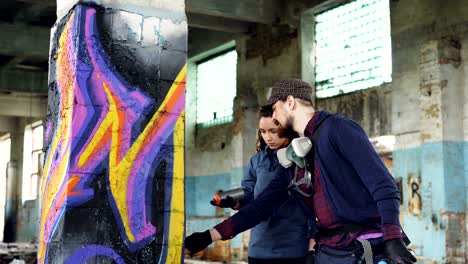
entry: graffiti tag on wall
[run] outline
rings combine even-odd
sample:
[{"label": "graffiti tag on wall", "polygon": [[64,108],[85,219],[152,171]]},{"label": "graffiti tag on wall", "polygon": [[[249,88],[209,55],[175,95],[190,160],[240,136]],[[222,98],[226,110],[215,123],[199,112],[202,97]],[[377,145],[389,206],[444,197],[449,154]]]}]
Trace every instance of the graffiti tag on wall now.
[{"label": "graffiti tag on wall", "polygon": [[420,177],[410,177],[408,181],[409,183],[409,191],[408,208],[410,212],[414,215],[420,215],[421,213],[422,207],[422,203],[420,185],[421,187]]}]

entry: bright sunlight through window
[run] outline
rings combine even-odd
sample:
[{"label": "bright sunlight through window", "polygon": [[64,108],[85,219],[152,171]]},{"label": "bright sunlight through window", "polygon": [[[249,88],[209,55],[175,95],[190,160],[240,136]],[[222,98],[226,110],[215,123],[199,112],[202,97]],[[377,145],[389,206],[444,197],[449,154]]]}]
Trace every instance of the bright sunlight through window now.
[{"label": "bright sunlight through window", "polygon": [[236,94],[236,78],[237,56],[236,50],[235,49],[198,63],[197,68],[197,124],[206,127],[232,122],[233,118],[233,100]]},{"label": "bright sunlight through window", "polygon": [[392,63],[391,58],[390,15],[389,0],[357,0],[322,13],[316,16],[315,32],[316,48],[315,58],[316,62],[315,74],[316,96],[320,98],[328,97],[373,87],[386,83],[391,82]]},{"label": "bright sunlight through window", "polygon": [[33,124],[29,125],[25,128],[24,137],[23,167],[22,198],[23,202],[27,200],[33,200],[37,199],[38,193],[38,187],[39,183],[42,164],[43,154],[44,156],[43,147],[44,128],[41,121],[40,121]]}]

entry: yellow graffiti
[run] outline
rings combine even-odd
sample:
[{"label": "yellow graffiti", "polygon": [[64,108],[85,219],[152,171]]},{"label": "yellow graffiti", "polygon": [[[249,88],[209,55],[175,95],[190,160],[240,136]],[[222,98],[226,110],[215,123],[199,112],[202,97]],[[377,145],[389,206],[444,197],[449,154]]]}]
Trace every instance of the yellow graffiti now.
[{"label": "yellow graffiti", "polygon": [[79,159],[79,166],[83,166],[90,157],[96,147],[104,137],[110,126],[112,126],[112,137],[109,158],[109,180],[110,188],[122,221],[126,235],[130,242],[134,242],[135,238],[130,227],[127,204],[128,199],[126,186],[131,171],[132,165],[140,153],[144,148],[144,144],[148,138],[154,136],[153,132],[161,127],[164,122],[159,122],[163,115],[167,115],[166,109],[169,101],[175,100],[174,95],[177,89],[182,89],[179,84],[185,79],[186,73],[186,66],[184,66],[173,83],[164,100],[145,128],[125,154],[120,160],[118,158],[121,151],[121,143],[119,139],[119,129],[121,126],[119,118],[119,111],[123,111],[117,107],[116,102],[106,83],[103,81],[103,87],[106,93],[109,103],[109,111],[99,127],[95,136],[88,145]]},{"label": "yellow graffiti", "polygon": [[166,263],[179,263],[182,256],[182,244],[184,237],[184,228],[185,224],[184,209],[184,138],[184,120],[185,112],[183,112],[177,121],[174,132],[174,152],[173,183],[171,203],[171,213],[169,226],[168,245],[168,251]]},{"label": "yellow graffiti", "polygon": [[[71,68],[68,46],[66,45],[68,34],[75,13],[73,13],[65,26],[62,34],[59,39],[59,45],[60,49],[58,52],[57,65],[61,65],[57,70],[57,74],[61,87],[61,101],[59,119],[55,135],[45,162],[41,183],[41,191],[42,197],[41,208],[40,227],[39,236],[40,242],[38,254],[38,262],[42,264],[45,260],[45,254],[48,240],[52,234],[53,217],[56,217],[57,211],[51,206],[57,199],[57,196],[65,178],[68,166],[70,151],[70,140],[72,112],[74,83],[69,76]],[[57,147],[61,145],[57,161],[53,161],[57,153]],[[52,172],[51,167],[53,163],[58,165]],[[57,201],[56,208],[61,206]]]}]

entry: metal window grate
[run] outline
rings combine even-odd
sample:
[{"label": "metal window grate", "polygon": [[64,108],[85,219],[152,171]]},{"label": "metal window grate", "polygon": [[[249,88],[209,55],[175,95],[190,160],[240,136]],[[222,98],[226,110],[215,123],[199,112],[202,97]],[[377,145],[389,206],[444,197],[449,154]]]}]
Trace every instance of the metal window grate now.
[{"label": "metal window grate", "polygon": [[226,123],[232,122],[233,118],[233,100],[236,94],[237,57],[237,50],[232,50],[199,63],[197,66],[197,126],[202,127],[208,127]]},{"label": "metal window grate", "polygon": [[43,165],[43,153],[44,127],[42,121],[39,121],[25,127],[24,134],[23,163],[23,170],[22,193],[22,201],[33,200],[37,199],[38,195],[38,189],[42,163]]},{"label": "metal window grate", "polygon": [[373,87],[386,83],[391,82],[392,64],[391,60],[390,15],[389,0],[357,0],[327,11],[316,16],[315,33],[316,49],[315,58],[316,62],[315,77],[316,97],[321,98],[328,97]]}]

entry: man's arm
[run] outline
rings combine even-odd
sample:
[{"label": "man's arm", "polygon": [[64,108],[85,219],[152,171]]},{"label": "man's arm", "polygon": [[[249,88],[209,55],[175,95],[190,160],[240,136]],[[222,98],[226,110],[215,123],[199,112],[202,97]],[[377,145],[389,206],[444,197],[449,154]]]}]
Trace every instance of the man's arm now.
[{"label": "man's arm", "polygon": [[256,182],[257,178],[255,169],[258,164],[258,155],[255,155],[250,159],[248,168],[246,170],[244,174],[241,182],[241,186],[244,191],[244,198],[239,201],[239,208],[235,208],[238,209],[244,207],[244,206],[252,201],[254,197],[254,189]]},{"label": "man's arm", "polygon": [[385,240],[403,237],[399,221],[399,194],[394,179],[376,152],[362,127],[350,119],[344,118],[335,118],[332,123],[334,128],[330,135],[332,142],[351,164],[366,186],[376,203],[381,218],[382,228]]},{"label": "man's arm", "polygon": [[222,240],[227,240],[232,238],[238,234],[252,228],[261,222],[268,219],[268,218],[275,213],[279,206],[285,202],[289,197],[287,188],[289,181],[287,174],[280,173],[275,175],[272,180],[262,193],[259,194],[257,198],[253,200],[248,204],[240,209],[236,214],[214,227],[220,234]]},{"label": "man's arm", "polygon": [[213,242],[219,240],[227,240],[232,238],[236,235],[255,226],[261,222],[269,218],[277,209],[282,203],[288,199],[289,195],[287,189],[289,181],[287,174],[276,174],[273,179],[267,187],[258,197],[242,208],[235,214],[221,223],[210,229],[203,232],[197,232],[192,234],[185,239],[185,247],[189,252],[192,255],[202,250],[208,246]]},{"label": "man's arm", "polygon": [[394,179],[387,169],[371,144],[364,130],[356,123],[350,119],[342,118],[336,118],[334,126],[333,141],[352,165],[377,203],[377,207],[381,218],[381,229],[383,233],[384,243],[384,255],[393,263],[397,263],[410,264],[416,262],[416,257],[411,251],[407,249],[402,239],[403,233],[399,221],[399,194]]}]

